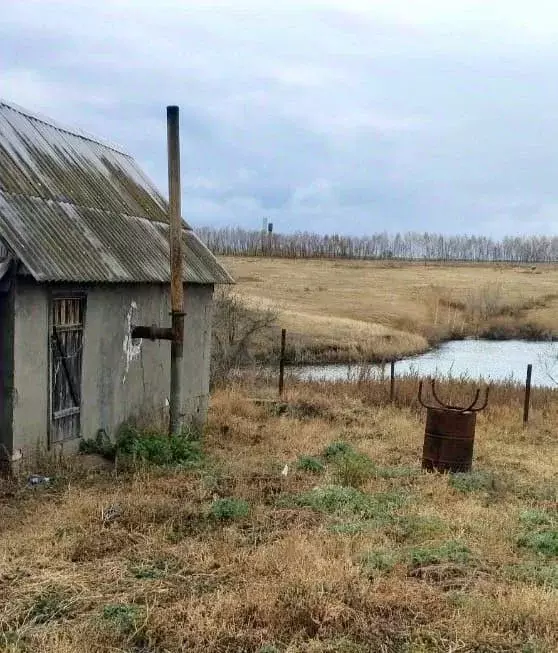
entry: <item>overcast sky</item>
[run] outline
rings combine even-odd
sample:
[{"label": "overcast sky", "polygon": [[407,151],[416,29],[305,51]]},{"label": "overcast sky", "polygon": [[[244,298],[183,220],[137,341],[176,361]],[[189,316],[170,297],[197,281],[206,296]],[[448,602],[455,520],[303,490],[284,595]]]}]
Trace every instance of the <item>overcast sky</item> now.
[{"label": "overcast sky", "polygon": [[181,110],[183,214],[192,224],[231,225],[259,228],[263,216],[274,222],[278,231],[307,230],[361,234],[377,231],[411,230],[485,234],[558,233],[558,5],[544,0],[366,0],[283,0],[250,2],[189,2],[185,0],[0,0],[0,97],[122,145],[167,194],[165,105],[178,104]]}]

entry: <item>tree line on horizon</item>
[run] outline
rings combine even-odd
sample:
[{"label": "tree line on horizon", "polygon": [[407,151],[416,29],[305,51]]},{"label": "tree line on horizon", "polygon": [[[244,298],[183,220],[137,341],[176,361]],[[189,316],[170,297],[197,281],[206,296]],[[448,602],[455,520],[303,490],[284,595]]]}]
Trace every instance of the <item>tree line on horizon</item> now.
[{"label": "tree line on horizon", "polygon": [[499,240],[484,236],[462,235],[445,236],[441,234],[412,232],[390,234],[384,232],[363,236],[324,235],[308,232],[296,232],[291,234],[269,233],[258,230],[249,230],[238,227],[201,227],[195,231],[214,254],[225,256],[267,256],[289,258],[316,258],[384,260],[388,259],[487,262],[515,262],[530,263],[558,261],[558,236],[508,236]]}]

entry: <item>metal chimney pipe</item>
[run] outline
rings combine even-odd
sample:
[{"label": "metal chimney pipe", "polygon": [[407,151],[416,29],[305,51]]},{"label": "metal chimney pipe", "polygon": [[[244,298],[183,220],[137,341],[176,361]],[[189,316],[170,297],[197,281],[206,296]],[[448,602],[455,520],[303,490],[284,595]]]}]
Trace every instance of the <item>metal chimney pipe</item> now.
[{"label": "metal chimney pipe", "polygon": [[182,258],[182,228],[181,205],[180,166],[179,120],[179,108],[175,106],[167,106],[168,164],[169,190],[169,228],[171,283],[171,311],[172,321],[171,325],[173,338],[171,344],[171,367],[169,413],[169,434],[174,435],[180,434],[182,427],[182,387],[183,365],[184,317],[184,304]]}]

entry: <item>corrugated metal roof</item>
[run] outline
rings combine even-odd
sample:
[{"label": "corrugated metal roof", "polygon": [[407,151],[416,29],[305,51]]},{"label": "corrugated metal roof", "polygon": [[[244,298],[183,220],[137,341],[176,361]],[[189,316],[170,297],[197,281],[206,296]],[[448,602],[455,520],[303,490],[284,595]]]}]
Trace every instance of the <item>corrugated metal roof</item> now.
[{"label": "corrugated metal roof", "polygon": [[[59,127],[0,101],[0,235],[37,281],[168,282],[170,278],[168,232],[166,202],[132,158],[112,146],[99,142],[84,134]],[[232,278],[187,225],[183,231],[185,280],[190,283],[232,283]]]}]

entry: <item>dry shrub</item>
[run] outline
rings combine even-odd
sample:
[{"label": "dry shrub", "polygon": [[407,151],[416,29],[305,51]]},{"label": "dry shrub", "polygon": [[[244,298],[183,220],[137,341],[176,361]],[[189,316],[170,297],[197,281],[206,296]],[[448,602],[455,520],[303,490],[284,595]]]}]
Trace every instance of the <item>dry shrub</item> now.
[{"label": "dry shrub", "polygon": [[231,377],[239,367],[248,365],[254,361],[254,341],[270,330],[277,320],[277,313],[271,307],[262,305],[250,306],[237,294],[227,288],[217,290],[214,301],[212,332],[211,386],[222,385],[229,381]]}]

